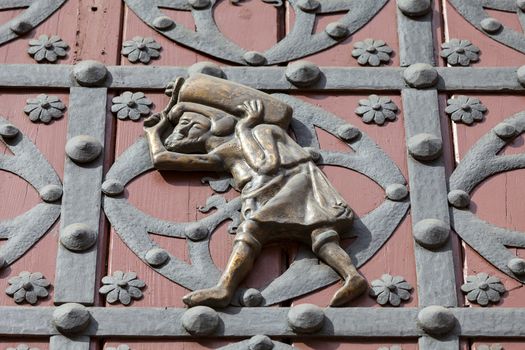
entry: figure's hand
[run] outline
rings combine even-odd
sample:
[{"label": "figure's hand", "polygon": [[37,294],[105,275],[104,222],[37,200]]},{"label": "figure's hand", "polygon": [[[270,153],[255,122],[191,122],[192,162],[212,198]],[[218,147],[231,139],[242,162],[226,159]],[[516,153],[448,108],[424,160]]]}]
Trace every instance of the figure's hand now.
[{"label": "figure's hand", "polygon": [[257,99],[258,100],[253,100],[247,101],[237,107],[238,110],[244,113],[244,117],[239,121],[238,125],[252,127],[259,124],[263,121],[264,111],[264,106],[262,101]]},{"label": "figure's hand", "polygon": [[159,134],[163,132],[167,127],[169,123],[169,122],[164,113],[156,113],[144,120],[144,130],[148,133],[157,133]]}]

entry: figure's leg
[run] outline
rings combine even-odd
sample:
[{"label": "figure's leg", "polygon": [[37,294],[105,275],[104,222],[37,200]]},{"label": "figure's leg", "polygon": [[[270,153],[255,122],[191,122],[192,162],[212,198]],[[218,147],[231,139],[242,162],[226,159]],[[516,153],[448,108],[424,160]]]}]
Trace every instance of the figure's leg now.
[{"label": "figure's leg", "polygon": [[339,243],[339,235],[335,230],[329,229],[317,229],[312,232],[312,250],[320,259],[336,271],[344,280],[344,285],[336,292],[331,301],[329,306],[340,306],[345,304],[360,295],[367,290],[368,285],[364,277],[361,276],[353,264],[349,256]]},{"label": "figure's leg", "polygon": [[261,250],[261,243],[253,236],[258,230],[258,225],[252,221],[249,220],[242,223],[239,227],[231,254],[225,270],[216,286],[208,289],[198,290],[188,294],[183,298],[183,302],[189,306],[203,305],[220,308],[228,306],[238,286],[253,267],[254,262]]}]

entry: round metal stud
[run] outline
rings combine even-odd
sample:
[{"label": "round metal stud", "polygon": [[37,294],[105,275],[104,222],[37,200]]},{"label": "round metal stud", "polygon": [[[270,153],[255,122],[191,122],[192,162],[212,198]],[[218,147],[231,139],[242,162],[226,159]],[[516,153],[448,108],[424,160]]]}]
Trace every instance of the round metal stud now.
[{"label": "round metal stud", "polygon": [[264,335],[256,335],[249,339],[248,345],[249,349],[250,350],[270,350],[274,348],[274,344],[273,342],[268,336]]},{"label": "round metal stud", "polygon": [[185,233],[186,237],[193,241],[199,241],[204,239],[208,237],[209,233],[209,231],[206,227],[196,224],[191,224],[185,229]]},{"label": "round metal stud", "polygon": [[304,147],[304,150],[308,152],[310,155],[313,161],[316,162],[320,160],[321,156],[319,149],[312,147]]},{"label": "round metal stud", "polygon": [[442,306],[429,306],[424,308],[418,313],[417,320],[418,325],[427,333],[433,335],[444,335],[450,332],[455,326],[456,320],[452,312],[448,309]]},{"label": "round metal stud", "polygon": [[56,329],[61,333],[66,334],[70,334],[77,333],[85,329],[89,325],[91,318],[90,314],[87,308],[81,304],[73,303],[68,303],[57,307],[53,313],[53,319],[52,321]]},{"label": "round metal stud", "polygon": [[438,74],[436,69],[432,66],[428,64],[422,63],[415,63],[406,68],[403,74],[405,80],[408,85],[415,88],[423,88],[430,87],[436,84],[438,80]]},{"label": "round metal stud", "polygon": [[101,63],[97,61],[91,60],[85,60],[87,61],[82,61],[75,65],[73,70],[73,74],[76,80],[80,85],[87,86],[95,86],[102,85],[105,81],[108,74],[107,68]]},{"label": "round metal stud", "polygon": [[159,16],[153,20],[153,25],[156,29],[163,30],[167,30],[175,26],[175,22],[170,18],[166,16]]},{"label": "round metal stud", "polygon": [[204,9],[210,6],[211,3],[210,0],[188,0],[188,3],[195,9]]},{"label": "round metal stud", "polygon": [[61,244],[69,250],[74,251],[82,251],[86,250],[95,244],[97,237],[97,232],[87,225],[83,223],[75,223],[67,226],[60,232],[60,240]]},{"label": "round metal stud", "polygon": [[296,306],[292,307],[288,313],[288,322],[293,331],[297,333],[313,333],[321,329],[323,325],[325,316],[323,310],[319,307],[315,305],[311,304],[303,304]]},{"label": "round metal stud", "polygon": [[326,26],[325,31],[329,36],[335,39],[342,39],[348,36],[349,32],[348,27],[345,25],[341,23],[337,22],[333,22],[331,23],[330,23]]},{"label": "round metal stud", "polygon": [[514,258],[509,261],[507,265],[511,271],[515,274],[520,276],[525,275],[525,259],[519,258]]},{"label": "round metal stud", "polygon": [[33,25],[29,22],[26,20],[20,19],[18,19],[13,21],[10,25],[10,30],[19,35],[22,35],[27,33],[33,29]]},{"label": "round metal stud", "polygon": [[198,336],[204,336],[213,334],[219,325],[219,317],[216,311],[209,307],[205,306],[197,306],[189,309],[183,314],[182,318],[182,322],[183,326],[190,334]]},{"label": "round metal stud", "polygon": [[19,129],[13,125],[11,124],[2,124],[4,125],[0,125],[0,136],[1,136],[6,139],[12,138],[19,134]]},{"label": "round metal stud", "polygon": [[422,16],[428,13],[431,9],[431,4],[430,0],[397,0],[397,5],[403,14],[410,17],[415,17]]},{"label": "round metal stud", "polygon": [[448,239],[450,232],[450,227],[444,222],[440,220],[436,219],[423,219],[415,224],[413,232],[414,238],[418,244],[428,249],[432,249],[437,248],[443,245]]},{"label": "round metal stud", "polygon": [[189,75],[195,74],[197,74],[195,73],[208,75],[220,78],[225,78],[225,75],[223,71],[218,65],[211,62],[202,61],[204,62],[199,62],[189,67],[188,71]]},{"label": "round metal stud", "polygon": [[391,184],[386,187],[385,192],[387,198],[394,201],[399,201],[405,198],[408,194],[408,190],[406,186],[402,184]]},{"label": "round metal stud", "polygon": [[260,305],[263,301],[263,297],[260,291],[254,288],[249,288],[243,293],[241,303],[242,301],[242,305],[249,307],[256,307]]},{"label": "round metal stud", "polygon": [[166,250],[165,250],[161,248],[153,248],[146,252],[145,259],[149,265],[154,266],[159,266],[164,264],[169,259],[169,255]]},{"label": "round metal stud", "polygon": [[243,56],[243,60],[250,65],[255,66],[260,66],[265,64],[266,63],[266,59],[263,54],[260,53],[255,51],[247,51]]},{"label": "round metal stud", "polygon": [[520,67],[517,70],[517,78],[519,82],[522,86],[525,86],[525,65]]},{"label": "round metal stud", "polygon": [[62,187],[57,185],[47,185],[43,187],[42,187],[39,192],[41,199],[46,202],[54,202],[61,198],[63,193]]},{"label": "round metal stud", "polygon": [[102,146],[100,142],[95,138],[89,135],[80,135],[74,137],[67,141],[65,148],[66,154],[74,161],[78,163],[87,163],[92,161],[97,158],[100,154],[102,150]]},{"label": "round metal stud", "polygon": [[430,161],[435,159],[439,157],[442,151],[442,140],[434,135],[425,133],[420,133],[410,138],[407,143],[408,151],[411,156],[416,159],[422,161]]},{"label": "round metal stud", "polygon": [[503,139],[508,139],[512,138],[517,135],[517,131],[515,127],[512,125],[505,122],[502,122],[497,125],[493,129],[495,134],[499,137]]},{"label": "round metal stud", "polygon": [[448,193],[448,200],[451,205],[457,208],[467,208],[470,203],[470,197],[468,193],[462,190],[453,190]]},{"label": "round metal stud", "polygon": [[525,11],[525,0],[517,0],[516,3],[517,6],[520,10]]},{"label": "round metal stud", "polygon": [[295,85],[300,86],[308,86],[313,84],[318,81],[321,75],[321,72],[318,66],[308,61],[301,60],[288,64],[285,73],[285,75],[288,81]]},{"label": "round metal stud", "polygon": [[124,186],[120,181],[113,179],[109,179],[105,181],[104,182],[101,187],[103,193],[109,196],[116,196],[120,194],[124,191]]},{"label": "round metal stud", "polygon": [[502,24],[497,19],[490,17],[483,19],[480,23],[481,28],[486,32],[490,34],[498,32],[502,27]]},{"label": "round metal stud", "polygon": [[347,142],[350,142],[358,138],[361,134],[360,130],[353,126],[354,125],[346,124],[346,125],[339,126],[336,132],[339,137],[343,140]]},{"label": "round metal stud", "polygon": [[302,10],[306,12],[312,12],[316,11],[319,7],[320,5],[319,1],[315,0],[300,0],[297,2],[297,6]]}]

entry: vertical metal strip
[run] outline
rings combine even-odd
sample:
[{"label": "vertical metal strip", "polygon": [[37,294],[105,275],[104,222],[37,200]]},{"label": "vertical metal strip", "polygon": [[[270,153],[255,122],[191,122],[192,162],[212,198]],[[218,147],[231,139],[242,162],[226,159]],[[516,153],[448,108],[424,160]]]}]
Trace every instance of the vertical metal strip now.
[{"label": "vertical metal strip", "polygon": [[90,338],[87,336],[81,336],[73,338],[68,338],[64,336],[59,335],[55,335],[50,338],[49,350],[90,350]]},{"label": "vertical metal strip", "polygon": [[[418,161],[408,154],[408,163],[409,181],[411,192],[411,204],[412,230],[419,221],[426,219],[438,219],[449,225],[449,214],[445,165],[443,155],[432,161]],[[431,250],[424,248],[414,241],[415,251],[419,306],[423,307],[434,305],[449,307],[457,306],[454,261],[450,238],[444,245],[439,248]],[[432,29],[432,10],[423,16],[413,17],[408,17],[398,9],[398,24],[400,61],[402,66],[406,66],[417,63],[423,63],[435,65],[434,56],[434,43]],[[442,139],[437,89],[403,89],[401,93],[403,102],[405,131],[407,143],[410,138],[421,133],[430,134]],[[438,339],[428,336],[423,336],[418,340],[419,350],[444,350],[459,349],[459,337],[451,336],[444,339]]]},{"label": "vertical metal strip", "polygon": [[[98,157],[92,161],[84,163],[78,163],[66,156],[65,163],[60,232],[62,236],[65,228],[72,224],[85,224],[98,234],[100,224],[101,202],[101,192],[100,188],[103,174],[103,158],[104,150]],[[60,243],[58,248],[54,299],[56,304],[73,302],[90,305],[94,303],[97,263],[97,243],[95,242],[89,249],[81,251],[69,250]],[[107,88],[91,88],[73,87],[70,91],[70,98],[68,126],[68,142],[75,137],[82,135],[88,135],[93,137],[104,146],[105,133]]]}]

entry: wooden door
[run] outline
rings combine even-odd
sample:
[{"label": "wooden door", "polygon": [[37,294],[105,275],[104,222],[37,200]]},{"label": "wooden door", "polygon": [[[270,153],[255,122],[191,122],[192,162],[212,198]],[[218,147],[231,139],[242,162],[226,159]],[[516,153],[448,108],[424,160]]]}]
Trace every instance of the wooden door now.
[{"label": "wooden door", "polygon": [[[522,214],[525,65],[524,8],[523,1],[417,0],[370,0],[362,3],[346,0],[114,0],[0,0],[0,148],[0,288],[0,349],[252,349],[354,349],[375,350],[522,349],[524,345],[525,220]],[[331,297],[342,284],[337,274],[313,255],[310,248],[291,241],[265,246],[228,308],[187,308],[181,300],[189,291],[214,284],[227,264],[240,220],[240,196],[223,173],[159,171],[153,167],[144,135],[143,120],[167,106],[166,85],[179,76],[185,77],[200,72],[258,89],[291,106],[294,111],[289,134],[316,158],[316,164],[357,215],[351,230],[343,232],[341,243],[371,287],[367,292],[343,307],[328,307]]]}]

